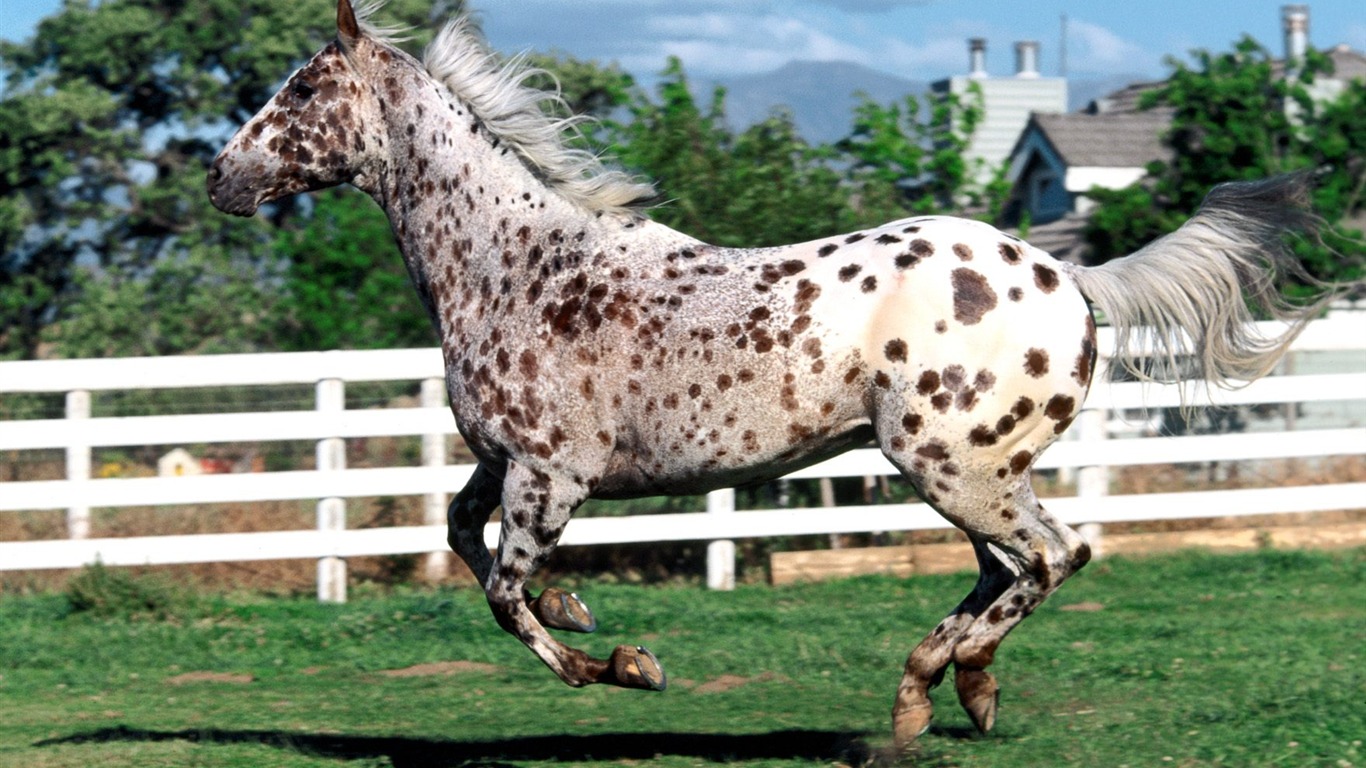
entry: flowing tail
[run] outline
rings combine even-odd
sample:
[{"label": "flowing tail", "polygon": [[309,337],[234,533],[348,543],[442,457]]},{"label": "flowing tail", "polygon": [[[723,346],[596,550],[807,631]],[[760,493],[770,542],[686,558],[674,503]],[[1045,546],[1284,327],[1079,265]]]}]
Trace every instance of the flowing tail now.
[{"label": "flowing tail", "polygon": [[[1341,292],[1309,279],[1289,249],[1286,236],[1296,234],[1316,239],[1321,220],[1309,208],[1310,174],[1302,173],[1253,182],[1226,183],[1211,190],[1194,216],[1176,230],[1131,254],[1095,267],[1072,267],[1068,271],[1082,294],[1100,310],[1116,332],[1115,358],[1142,381],[1174,382],[1189,377],[1229,389],[1267,374],[1310,320]],[[1304,306],[1287,303],[1280,290],[1288,276],[1330,289],[1314,303]],[[1251,323],[1259,318],[1286,321],[1285,330],[1268,337]],[[1150,346],[1152,356],[1136,357],[1134,352]]]}]

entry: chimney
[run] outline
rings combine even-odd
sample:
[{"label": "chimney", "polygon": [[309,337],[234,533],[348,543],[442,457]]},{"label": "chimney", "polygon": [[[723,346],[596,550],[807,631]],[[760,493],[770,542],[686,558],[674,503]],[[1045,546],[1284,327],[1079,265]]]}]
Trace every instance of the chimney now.
[{"label": "chimney", "polygon": [[1282,14],[1285,45],[1285,57],[1288,68],[1298,68],[1295,63],[1302,63],[1307,51],[1309,24],[1309,6],[1304,4],[1291,4],[1282,7]]},{"label": "chimney", "polygon": [[1015,43],[1016,63],[1016,78],[1038,78],[1040,74],[1038,66],[1039,43],[1035,41],[1020,41]]},{"label": "chimney", "polygon": [[982,78],[987,77],[985,58],[986,54],[986,40],[983,38],[971,38],[969,41],[970,69],[969,76],[975,78]]}]

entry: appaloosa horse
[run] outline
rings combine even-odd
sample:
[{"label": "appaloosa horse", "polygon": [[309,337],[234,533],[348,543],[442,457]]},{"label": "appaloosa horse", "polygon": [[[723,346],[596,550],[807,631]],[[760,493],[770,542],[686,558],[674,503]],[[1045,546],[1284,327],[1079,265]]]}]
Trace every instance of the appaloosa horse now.
[{"label": "appaloosa horse", "polygon": [[[452,414],[480,465],[449,507],[449,542],[480,579],[495,618],[571,686],[599,683],[661,690],[667,680],[656,658],[642,647],[620,646],[604,661],[564,645],[545,628],[592,632],[596,620],[578,597],[551,587],[534,600],[523,584],[552,551],[572,513],[585,499],[690,493],[774,478],[873,440],[933,508],[965,532],[975,548],[981,574],[974,589],[910,654],[893,708],[894,739],[904,747],[929,726],[930,692],[952,662],[959,700],[981,731],[993,727],[998,686],[987,669],[1002,638],[1090,557],[1085,540],[1044,512],[1030,485],[1031,466],[1077,415],[1094,373],[1096,331],[1088,299],[1119,332],[1121,357],[1135,334],[1147,334],[1171,363],[1190,354],[1203,379],[1253,379],[1269,370],[1303,321],[1279,303],[1273,277],[1289,263],[1280,241],[1285,230],[1310,225],[1303,178],[1221,186],[1186,225],[1131,256],[1092,269],[1070,265],[976,220],[922,216],[803,244],[753,250],[715,247],[650,221],[638,206],[654,192],[565,142],[575,123],[547,117],[539,104],[557,97],[525,86],[526,67],[501,64],[461,19],[444,28],[420,63],[394,47],[392,38],[340,0],[337,39],[318,52],[228,144],[209,171],[208,192],[217,208],[243,217],[281,196],[348,182],[370,194],[387,212],[410,274],[441,338]],[[1288,335],[1267,340],[1250,331],[1246,295],[1258,310],[1294,320]],[[483,546],[482,527],[501,504],[501,542],[495,557]]]}]

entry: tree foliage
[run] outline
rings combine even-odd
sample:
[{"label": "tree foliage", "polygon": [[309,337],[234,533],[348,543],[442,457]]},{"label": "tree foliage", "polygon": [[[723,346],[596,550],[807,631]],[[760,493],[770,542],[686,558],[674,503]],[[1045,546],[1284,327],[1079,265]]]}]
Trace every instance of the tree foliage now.
[{"label": "tree foliage", "polygon": [[667,199],[650,213],[655,220],[717,245],[752,247],[798,241],[837,231],[849,218],[848,191],[842,187],[840,176],[827,165],[828,151],[809,146],[797,134],[790,115],[780,112],[736,135],[725,123],[724,89],[715,89],[705,107],[698,103],[680,61],[671,59],[657,88],[657,101],[637,91],[629,105],[631,120],[613,135],[621,162],[655,181]]},{"label": "tree foliage", "polygon": [[[281,78],[333,34],[333,0],[207,0],[190,4],[175,0],[68,0],[59,13],[42,21],[32,39],[21,44],[0,43],[0,68],[6,83],[0,103],[0,298],[0,357],[33,357],[46,329],[113,298],[163,310],[144,315],[136,336],[161,335],[155,343],[145,342],[123,350],[191,351],[205,345],[180,335],[180,308],[165,295],[161,280],[191,264],[203,274],[252,275],[267,269],[272,228],[290,218],[292,203],[275,207],[273,219],[228,220],[211,208],[203,192],[203,172],[224,138],[268,100]],[[386,7],[386,16],[425,30],[430,5],[422,0],[395,0]],[[236,280],[181,280],[187,292],[211,292]],[[231,290],[218,303],[244,298]],[[87,327],[100,327],[95,319],[82,318]],[[81,298],[89,290],[103,298]],[[75,330],[62,334],[69,344]],[[215,300],[196,297],[207,307]]]},{"label": "tree foliage", "polygon": [[287,350],[412,347],[430,345],[434,337],[430,321],[415,294],[384,214],[372,200],[354,189],[338,188],[315,195],[316,204],[302,227],[281,231],[275,240],[275,251],[286,266],[277,312],[278,348]]},{"label": "tree foliage", "polygon": [[976,181],[981,168],[969,160],[969,145],[984,115],[982,90],[973,84],[964,98],[954,94],[909,95],[898,101],[884,105],[866,98],[855,108],[850,134],[835,145],[850,170],[850,181],[858,191],[859,206],[870,215],[869,224],[910,213],[922,214],[933,213],[979,214],[993,220],[998,214],[1005,190],[998,184],[983,186]]},{"label": "tree foliage", "polygon": [[[1089,194],[1098,204],[1088,223],[1087,238],[1099,262],[1129,253],[1177,227],[1194,212],[1209,189],[1225,181],[1257,179],[1298,170],[1319,169],[1313,207],[1331,224],[1363,211],[1362,187],[1366,180],[1366,86],[1360,79],[1347,84],[1340,94],[1327,93],[1316,85],[1332,72],[1331,60],[1312,50],[1304,62],[1294,62],[1293,76],[1287,79],[1283,64],[1252,39],[1244,38],[1228,53],[1195,52],[1192,64],[1172,60],[1170,79],[1145,97],[1143,107],[1171,107],[1174,118],[1163,142],[1172,149],[1171,161],[1151,164],[1145,179],[1122,190],[1092,190]],[[1308,242],[1295,245],[1311,275],[1322,280],[1350,280],[1362,277],[1362,250],[1358,234],[1340,228],[1325,235],[1325,247]]]}]

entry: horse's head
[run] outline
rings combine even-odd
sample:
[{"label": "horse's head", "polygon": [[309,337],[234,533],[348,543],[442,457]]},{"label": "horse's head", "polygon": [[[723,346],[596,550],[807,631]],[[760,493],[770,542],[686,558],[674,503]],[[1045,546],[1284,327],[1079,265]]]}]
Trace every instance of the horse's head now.
[{"label": "horse's head", "polygon": [[207,190],[213,204],[228,214],[251,216],[261,204],[295,193],[351,182],[361,185],[381,166],[383,143],[379,102],[361,70],[375,57],[358,55],[363,47],[383,44],[365,37],[349,0],[339,0],[337,15],[338,39],[327,45],[289,79],[264,108],[240,128],[215,159],[208,173]]}]

